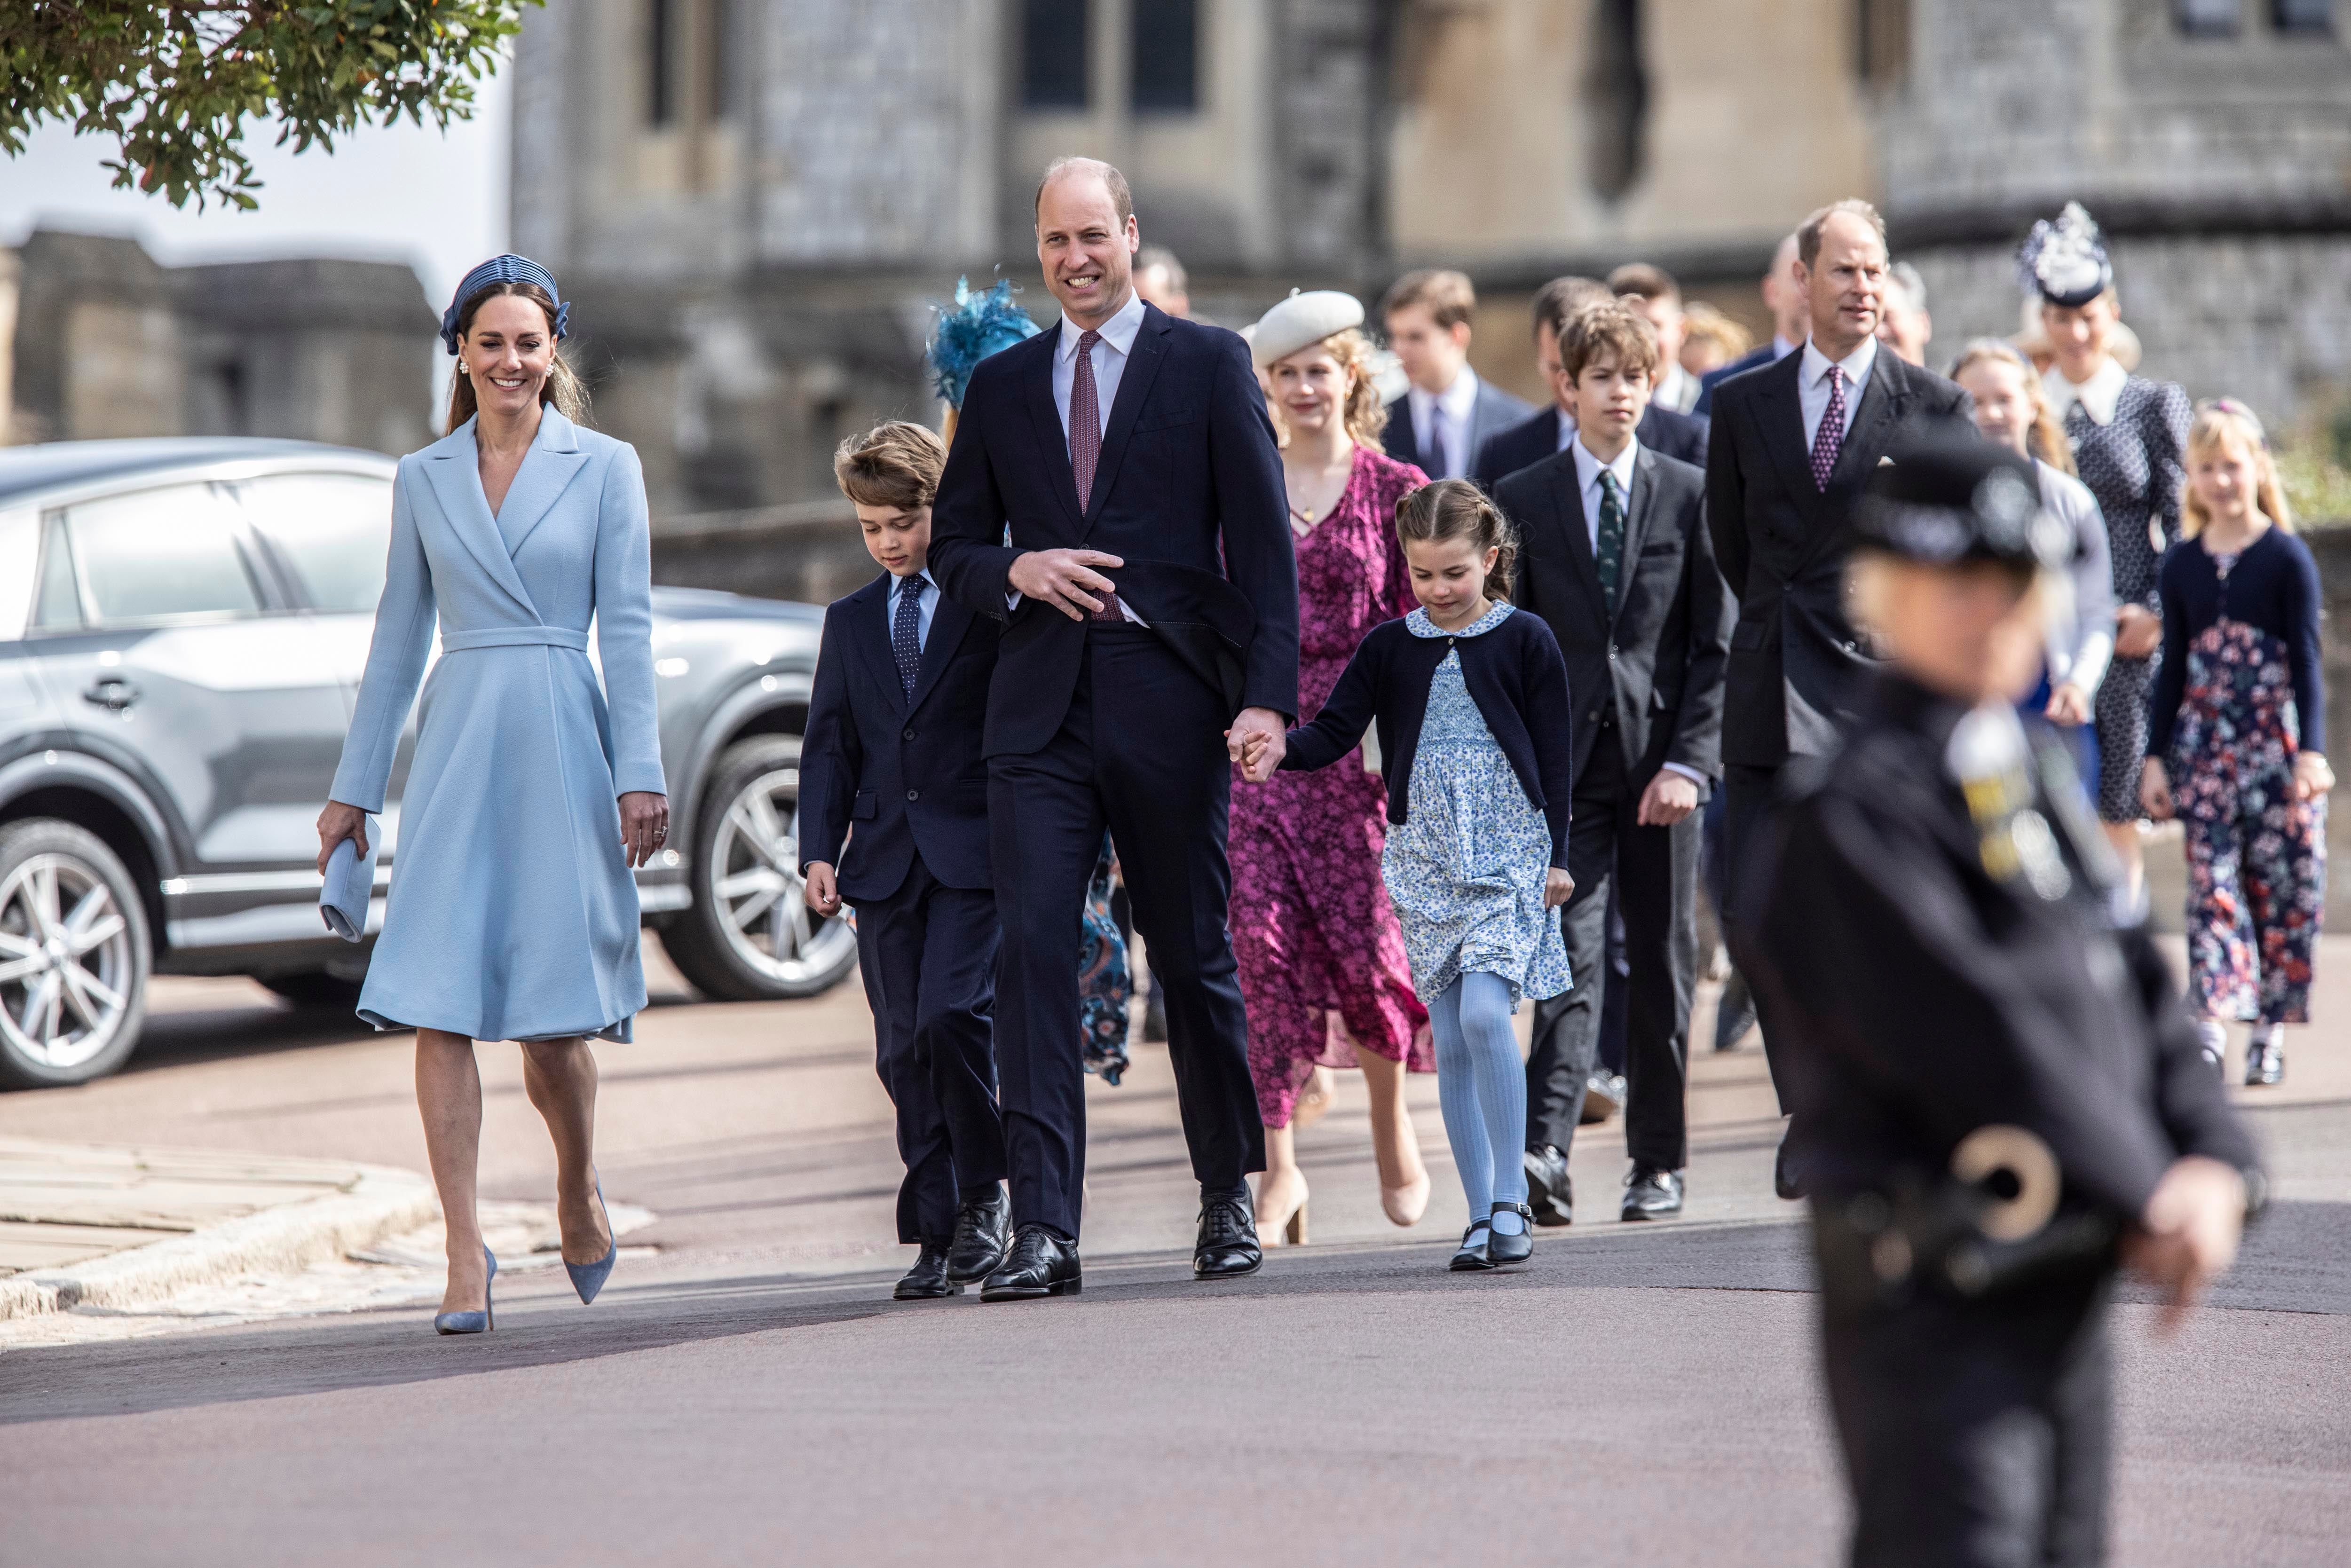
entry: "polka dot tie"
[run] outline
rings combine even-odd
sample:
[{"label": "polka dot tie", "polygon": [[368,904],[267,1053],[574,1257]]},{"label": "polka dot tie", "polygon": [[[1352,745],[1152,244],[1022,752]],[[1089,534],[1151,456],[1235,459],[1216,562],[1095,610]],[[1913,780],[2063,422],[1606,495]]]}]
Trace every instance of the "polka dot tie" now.
[{"label": "polka dot tie", "polygon": [[920,638],[920,601],[925,580],[918,574],[901,578],[897,605],[892,627],[892,647],[904,694],[911,700],[917,678],[922,651]]},{"label": "polka dot tie", "polygon": [[1616,604],[1626,532],[1626,514],[1614,472],[1604,469],[1598,477],[1601,493],[1596,532],[1596,569],[1604,603],[1613,618]]},{"label": "polka dot tie", "polygon": [[1829,388],[1829,401],[1814,439],[1811,455],[1811,465],[1818,488],[1824,493],[1838,460],[1844,434],[1846,403],[1841,367],[1832,364],[1826,373]]}]

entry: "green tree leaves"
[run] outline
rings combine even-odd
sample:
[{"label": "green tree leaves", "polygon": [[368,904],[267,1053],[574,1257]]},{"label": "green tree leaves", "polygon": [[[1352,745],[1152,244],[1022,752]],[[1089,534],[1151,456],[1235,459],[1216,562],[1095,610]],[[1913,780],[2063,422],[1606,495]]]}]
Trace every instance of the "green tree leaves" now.
[{"label": "green tree leaves", "polygon": [[470,119],[475,84],[496,68],[504,40],[519,30],[521,8],[544,0],[6,0],[0,4],[0,151],[18,155],[30,129],[46,119],[68,120],[78,133],[111,137],[121,155],[107,162],[117,185],[161,194],[176,206],[214,201],[251,210],[260,185],[243,150],[246,120],[277,120],[279,141],[303,151],[364,124]]}]

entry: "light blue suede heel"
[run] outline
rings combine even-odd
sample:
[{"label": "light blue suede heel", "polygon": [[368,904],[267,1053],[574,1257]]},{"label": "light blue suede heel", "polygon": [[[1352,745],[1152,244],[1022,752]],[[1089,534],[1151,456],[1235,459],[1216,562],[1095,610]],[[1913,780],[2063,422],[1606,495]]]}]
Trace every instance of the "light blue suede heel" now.
[{"label": "light blue suede heel", "polygon": [[596,1180],[596,1190],[599,1206],[603,1212],[608,1231],[608,1250],[601,1259],[590,1264],[573,1264],[567,1260],[564,1266],[583,1304],[591,1304],[611,1271],[617,1255],[617,1233],[612,1228],[608,1207],[602,1198],[600,1176]]},{"label": "light blue suede heel", "polygon": [[449,1335],[481,1333],[494,1328],[494,1310],[492,1305],[491,1290],[497,1269],[496,1260],[486,1244],[483,1251],[489,1270],[485,1287],[485,1309],[479,1312],[444,1312],[435,1315],[433,1324],[437,1334]]}]

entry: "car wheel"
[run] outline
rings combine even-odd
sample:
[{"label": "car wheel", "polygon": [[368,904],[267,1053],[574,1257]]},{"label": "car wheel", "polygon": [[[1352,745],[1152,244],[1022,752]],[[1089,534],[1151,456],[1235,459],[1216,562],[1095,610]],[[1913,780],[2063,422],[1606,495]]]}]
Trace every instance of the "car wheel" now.
[{"label": "car wheel", "polygon": [[100,839],[77,825],[36,818],[0,828],[0,1083],[19,1087],[61,1086],[87,1082],[116,1071],[134,1049],[142,1025],[151,956],[145,910],[124,864]]},{"label": "car wheel", "polygon": [[350,1011],[356,1009],[364,979],[347,978],[324,970],[254,977],[258,984],[298,1007]]},{"label": "car wheel", "polygon": [[812,997],[837,984],[856,964],[855,935],[845,917],[821,918],[806,908],[797,841],[799,741],[795,737],[769,735],[745,739],[721,754],[697,820],[692,850],[692,903],[662,933],[664,948],[676,967],[697,989],[718,1000],[761,1000]]}]

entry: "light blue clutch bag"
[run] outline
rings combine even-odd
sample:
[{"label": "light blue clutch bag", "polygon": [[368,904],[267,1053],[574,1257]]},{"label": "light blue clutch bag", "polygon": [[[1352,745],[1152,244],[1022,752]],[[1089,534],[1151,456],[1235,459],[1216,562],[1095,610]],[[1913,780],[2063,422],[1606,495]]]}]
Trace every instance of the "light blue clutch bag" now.
[{"label": "light blue clutch bag", "polygon": [[339,841],[329,858],[320,893],[320,910],[327,927],[336,936],[353,944],[364,939],[381,841],[378,820],[371,816],[365,820],[365,835],[371,849],[367,859],[360,859],[350,838]]}]

